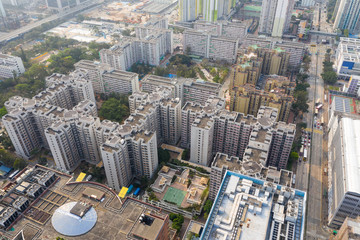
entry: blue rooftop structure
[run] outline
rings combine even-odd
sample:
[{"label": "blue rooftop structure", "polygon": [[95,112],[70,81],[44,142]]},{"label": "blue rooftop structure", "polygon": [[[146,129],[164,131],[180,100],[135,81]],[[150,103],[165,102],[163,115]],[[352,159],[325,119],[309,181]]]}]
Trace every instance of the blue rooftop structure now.
[{"label": "blue rooftop structure", "polygon": [[306,193],[302,191],[255,178],[229,171],[227,171],[225,175],[203,231],[200,240],[207,240],[246,239],[277,239],[280,235],[286,237],[283,239],[294,239],[299,240],[304,238],[304,229],[306,198]]},{"label": "blue rooftop structure", "polygon": [[6,173],[7,174],[13,169],[4,165],[3,165],[1,166],[0,167],[0,171],[2,171]]}]

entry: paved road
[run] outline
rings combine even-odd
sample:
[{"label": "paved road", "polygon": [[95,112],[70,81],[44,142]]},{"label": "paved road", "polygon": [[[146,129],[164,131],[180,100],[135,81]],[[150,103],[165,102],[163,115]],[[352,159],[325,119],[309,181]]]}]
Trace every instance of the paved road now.
[{"label": "paved road", "polygon": [[[322,148],[327,144],[323,140],[323,134],[317,130],[312,132],[312,142],[310,147],[308,147],[308,161],[304,163],[305,162],[298,163],[296,175],[296,188],[307,191],[308,195],[307,204],[306,227],[306,239],[328,239],[329,235],[326,229],[326,222],[323,220],[326,218],[327,208],[326,202],[323,196],[324,190],[326,187],[323,171],[326,160],[326,149]],[[311,130],[314,130],[314,106],[316,102],[324,103],[324,83],[321,77],[322,69],[322,64],[327,48],[332,46],[318,44],[315,48],[314,45],[319,39],[315,36],[312,40],[312,44],[309,44],[308,48],[312,55],[312,63],[309,72],[310,78],[309,76],[308,82],[310,86],[308,90],[309,94],[309,111],[305,116],[304,121]],[[326,21],[326,14],[324,6],[320,5],[315,11],[315,15],[319,23],[319,29],[327,32],[331,32],[331,26]],[[318,118],[319,120],[323,116],[327,121],[326,112],[320,111]],[[321,16],[317,15],[319,10]],[[323,107],[326,108],[327,104]]]},{"label": "paved road", "polygon": [[92,2],[90,3],[83,3],[83,4],[79,6],[66,11],[62,13],[56,14],[49,17],[22,27],[9,33],[3,34],[0,35],[0,43],[8,41],[21,35],[33,29],[42,25],[42,24],[50,22],[67,16],[74,13],[98,4],[97,0]]},{"label": "paved road", "polygon": [[[323,169],[322,171],[323,149],[323,135],[314,132],[312,135],[312,142],[310,154],[310,162],[309,160],[310,168],[310,173],[308,185],[307,224],[307,239],[317,239],[321,238],[326,239],[327,235],[322,228],[322,207],[327,207],[323,205],[322,196],[323,192],[322,185],[322,177]],[[309,83],[313,86],[315,93],[313,96],[313,103],[318,101],[323,102],[324,100],[324,83],[321,77],[317,76],[316,81]],[[317,58],[317,70],[318,76],[322,71],[323,55],[319,55]],[[318,117],[318,119],[321,119],[321,111]],[[316,62],[316,55],[314,59]]]}]

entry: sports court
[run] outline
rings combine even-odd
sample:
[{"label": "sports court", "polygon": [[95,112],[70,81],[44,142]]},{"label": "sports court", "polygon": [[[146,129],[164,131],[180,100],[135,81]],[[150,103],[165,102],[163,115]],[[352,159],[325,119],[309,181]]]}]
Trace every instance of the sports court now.
[{"label": "sports court", "polygon": [[181,206],[181,204],[183,200],[186,195],[186,193],[188,192],[184,191],[171,187],[169,187],[164,196],[163,200],[173,203],[178,204],[176,205]]}]

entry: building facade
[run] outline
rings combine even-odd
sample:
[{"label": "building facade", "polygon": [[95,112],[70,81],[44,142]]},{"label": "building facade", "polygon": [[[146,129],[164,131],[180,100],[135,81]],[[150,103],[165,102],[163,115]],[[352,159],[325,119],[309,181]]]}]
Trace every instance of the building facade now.
[{"label": "building facade", "polygon": [[[25,69],[22,61],[20,57],[13,56],[0,53],[0,78],[12,78],[20,75],[24,73],[25,71]],[[1,10],[1,1],[0,3],[0,12]]]},{"label": "building facade", "polygon": [[187,51],[191,54],[210,59],[215,60],[223,60],[232,63],[234,63],[236,59],[239,42],[239,39],[222,36],[214,36],[208,33],[200,31],[190,30],[185,30],[183,37],[183,49]]},{"label": "building facade", "polygon": [[266,0],[262,2],[262,9],[260,17],[259,28],[259,32],[267,34],[273,37],[281,37],[287,31],[288,31],[293,8],[295,3],[294,0]]},{"label": "building facade", "polygon": [[349,33],[355,35],[360,33],[360,21],[359,17],[360,13],[360,2],[355,0],[339,0],[338,8],[336,13],[333,27],[334,27],[334,30],[338,29],[343,30],[348,29]]},{"label": "building facade", "polygon": [[108,65],[90,61],[86,60],[82,60],[75,64],[75,69],[79,70],[84,71],[87,79],[91,81],[95,93],[103,93],[107,94],[112,93],[116,93],[127,94],[137,92],[139,91],[139,84],[138,75],[134,73],[129,72],[120,70],[116,70]]}]

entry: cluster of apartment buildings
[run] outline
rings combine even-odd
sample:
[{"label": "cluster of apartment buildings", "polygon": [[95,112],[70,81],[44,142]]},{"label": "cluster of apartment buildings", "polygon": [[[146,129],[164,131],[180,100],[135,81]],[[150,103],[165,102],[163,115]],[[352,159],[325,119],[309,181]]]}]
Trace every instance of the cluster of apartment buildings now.
[{"label": "cluster of apartment buildings", "polygon": [[[252,115],[257,116],[257,113],[261,106],[265,106],[272,107],[278,109],[278,120],[281,121],[287,122],[288,120],[292,105],[294,101],[292,94],[295,87],[293,82],[291,82],[285,77],[274,76],[266,77],[266,86],[269,86],[272,82],[280,83],[279,85],[272,85],[264,90],[257,89],[254,85],[250,84],[246,84],[239,86],[233,86],[229,89],[230,93],[230,110]],[[281,82],[284,84],[280,86]]]},{"label": "cluster of apartment buildings", "polygon": [[24,73],[25,72],[25,68],[23,64],[22,59],[19,57],[8,55],[0,53],[0,78],[12,78],[20,75]]},{"label": "cluster of apartment buildings", "polygon": [[208,166],[217,152],[228,154],[230,156],[238,156],[240,160],[252,160],[265,166],[270,165],[282,169],[286,167],[288,158],[295,135],[295,125],[277,121],[278,109],[261,106],[256,117],[250,115],[245,116],[241,113],[228,111],[224,109],[224,104],[222,99],[212,98],[204,105],[189,102],[185,104],[182,110],[182,128],[181,145],[186,148],[190,148],[190,161],[201,165]]},{"label": "cluster of apartment buildings", "polygon": [[[270,108],[260,108],[258,118],[224,110],[225,104],[224,100],[217,98],[220,88],[219,84],[189,79],[174,79],[149,75],[144,78],[141,82],[143,92],[136,91],[129,98],[129,103],[131,114],[121,125],[107,120],[101,122],[97,116],[93,87],[96,83],[89,80],[89,71],[82,69],[78,69],[69,75],[54,74],[46,79],[47,89],[31,99],[16,97],[12,98],[4,104],[9,113],[3,117],[3,121],[18,154],[25,158],[30,158],[33,150],[43,147],[50,149],[58,168],[64,171],[73,171],[83,159],[94,165],[103,160],[109,186],[117,190],[129,184],[133,177],[140,176],[152,177],[158,166],[157,147],[160,143],[176,144],[182,139],[182,145],[191,149],[191,161],[208,166],[216,152],[226,153],[231,156],[236,155],[242,158],[252,157],[253,151],[251,146],[252,136],[256,139],[257,131],[266,128],[266,143],[263,147],[267,155],[262,155],[261,162],[264,166],[268,164],[281,169],[285,167],[295,132],[294,126],[276,122],[278,110]],[[280,143],[284,147],[275,152]]]},{"label": "cluster of apartment buildings", "polygon": [[[3,123],[10,137],[18,155],[26,159],[30,158],[33,150],[43,147],[53,148],[49,143],[51,139],[46,132],[49,127],[53,126],[62,127],[61,122],[71,121],[76,118],[78,119],[82,116],[97,116],[97,110],[94,95],[91,83],[75,72],[69,76],[58,74],[52,76],[49,78],[57,78],[57,83],[52,85],[44,91],[41,92],[31,99],[15,96],[9,99],[5,104],[8,114],[3,117]],[[77,160],[75,156],[69,156],[65,154],[63,157],[71,158],[71,166],[69,165],[68,169],[75,165]],[[60,154],[60,152],[54,153],[54,159],[57,161],[56,155]],[[100,161],[93,159],[92,163]],[[74,141],[70,146],[75,147]],[[67,129],[70,126],[65,124]],[[78,145],[81,141],[76,141]],[[62,163],[58,160],[57,164]]]},{"label": "cluster of apartment buildings", "polygon": [[[233,66],[231,82],[229,86],[230,100],[230,110],[252,115],[256,116],[260,106],[267,106],[277,108],[279,112],[277,120],[287,122],[290,112],[291,106],[294,101],[292,95],[295,87],[295,83],[291,82],[288,78],[280,75],[285,75],[288,68],[289,58],[289,54],[279,49],[264,49],[258,48],[255,44],[244,51],[239,55],[237,64]],[[259,80],[262,74],[267,76],[262,76],[261,82]]]},{"label": "cluster of apartment buildings", "polygon": [[244,48],[248,47],[252,45],[256,45],[261,48],[276,49],[281,49],[288,53],[290,55],[289,62],[289,66],[291,67],[295,67],[300,66],[305,52],[305,44],[303,43],[293,41],[283,40],[273,37],[269,37],[262,35],[261,36],[247,35],[247,36],[242,46]]},{"label": "cluster of apartment buildings", "polygon": [[179,21],[185,22],[194,21],[200,19],[210,22],[215,22],[221,19],[227,19],[229,15],[230,15],[234,12],[236,5],[239,1],[221,0],[215,2],[210,0],[181,0],[178,2],[179,12]]},{"label": "cluster of apartment buildings", "polygon": [[124,71],[130,69],[133,64],[138,63],[144,63],[155,66],[159,65],[161,59],[167,54],[173,52],[173,31],[168,28],[167,18],[156,18],[143,25],[135,27],[136,37],[122,37],[117,44],[108,49],[103,49],[99,51],[101,63],[104,63],[117,70],[122,70]]},{"label": "cluster of apartment buildings", "polygon": [[184,31],[183,36],[183,49],[190,54],[206,58],[213,60],[223,60],[232,63],[236,62],[236,59],[239,43],[241,43],[246,36],[247,32],[247,26],[243,24],[239,23],[235,23],[224,21],[220,21],[216,23],[212,23],[201,21],[196,21],[194,24],[194,29],[188,29]]}]

